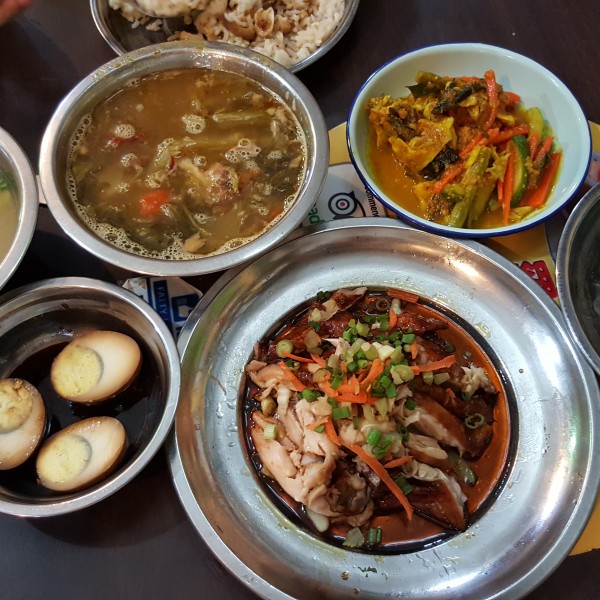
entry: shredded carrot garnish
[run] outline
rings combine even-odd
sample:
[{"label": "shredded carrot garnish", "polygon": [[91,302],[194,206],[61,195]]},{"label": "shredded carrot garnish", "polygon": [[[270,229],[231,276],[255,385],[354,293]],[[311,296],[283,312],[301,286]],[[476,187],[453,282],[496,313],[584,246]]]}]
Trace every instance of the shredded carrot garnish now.
[{"label": "shredded carrot garnish", "polygon": [[329,382],[330,381],[323,381],[318,383],[319,388],[326,394],[334,398],[337,398],[339,394],[338,390],[332,388]]},{"label": "shredded carrot garnish", "polygon": [[331,442],[338,446],[341,446],[341,442],[338,436],[331,418],[328,418],[325,424],[325,431],[327,435]]},{"label": "shredded carrot garnish", "polygon": [[412,519],[413,513],[413,509],[408,500],[400,488],[396,484],[380,462],[366,453],[363,448],[355,444],[345,446],[350,450],[356,454],[365,464],[367,464],[380,479],[390,490],[406,511],[409,520]]},{"label": "shredded carrot garnish", "polygon": [[357,393],[341,393],[336,396],[336,399],[340,402],[346,402],[358,404],[368,404],[370,399],[365,390],[361,390]]},{"label": "shredded carrot garnish", "polygon": [[533,162],[539,146],[539,133],[536,131],[532,131],[528,138],[530,157]]},{"label": "shredded carrot garnish", "polygon": [[360,391],[360,383],[358,379],[355,375],[352,375],[347,382],[339,386],[337,390],[339,394],[358,394]]},{"label": "shredded carrot garnish", "polygon": [[372,363],[369,371],[367,375],[364,379],[362,383],[364,388],[365,387],[372,383],[377,377],[383,373],[384,369],[384,365],[380,358],[375,358]]},{"label": "shredded carrot garnish", "polygon": [[396,327],[398,320],[398,316],[394,309],[390,307],[388,321],[389,326],[388,324],[389,329],[393,329]]},{"label": "shredded carrot garnish", "polygon": [[411,358],[414,360],[417,356],[419,351],[418,349],[418,345],[416,339],[410,344],[410,348]]},{"label": "shredded carrot garnish", "polygon": [[412,460],[412,456],[408,455],[405,455],[405,456],[392,460],[384,464],[384,468],[389,469],[404,465]]},{"label": "shredded carrot garnish", "polygon": [[554,140],[553,136],[547,136],[539,147],[536,153],[534,158],[534,162],[540,162],[548,153],[552,147],[553,141]]},{"label": "shredded carrot garnish", "polygon": [[398,298],[404,300],[408,302],[417,303],[420,299],[418,295],[402,290],[390,288],[387,289],[387,294],[392,297]]},{"label": "shredded carrot garnish", "polygon": [[293,390],[298,392],[302,392],[306,387],[287,366],[282,360],[278,365],[282,368],[284,372],[286,377],[290,383]]},{"label": "shredded carrot garnish", "polygon": [[412,365],[411,368],[415,374],[430,371],[439,370],[437,369],[447,368],[454,364],[456,360],[455,355],[450,355],[446,357],[437,361],[430,362],[422,365]]},{"label": "shredded carrot garnish", "polygon": [[435,186],[433,192],[436,195],[441,193],[445,187],[460,175],[465,168],[464,163],[456,163],[446,168],[441,178]]},{"label": "shredded carrot garnish", "polygon": [[306,363],[311,363],[315,362],[311,359],[310,359],[293,354],[292,353],[282,352],[280,357],[287,358],[293,360],[297,362]]},{"label": "shredded carrot garnish", "polygon": [[459,153],[460,158],[466,159],[474,148],[478,145],[483,144],[487,141],[481,132],[478,132],[470,141]]},{"label": "shredded carrot garnish", "polygon": [[505,142],[518,135],[524,135],[528,134],[529,128],[528,124],[522,124],[516,126],[512,128],[505,129],[501,131],[497,131],[494,135],[490,135],[489,139],[490,143],[495,144],[499,144]]},{"label": "shredded carrot garnish", "polygon": [[317,355],[311,353],[310,355],[312,359],[313,362],[317,364],[324,369],[327,365],[327,363],[324,359]]}]

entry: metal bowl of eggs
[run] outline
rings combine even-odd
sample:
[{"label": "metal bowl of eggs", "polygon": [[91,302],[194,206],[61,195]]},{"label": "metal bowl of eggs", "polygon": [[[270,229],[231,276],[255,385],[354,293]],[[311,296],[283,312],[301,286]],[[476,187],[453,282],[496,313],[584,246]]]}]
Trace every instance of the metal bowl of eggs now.
[{"label": "metal bowl of eggs", "polygon": [[179,358],[172,334],[156,312],[140,298],[116,285],[91,279],[74,277],[49,279],[14,290],[0,297],[0,512],[25,517],[53,516],[78,510],[99,502],[124,486],[144,468],[162,445],[173,421],[180,385]]},{"label": "metal bowl of eggs", "polygon": [[318,197],[327,174],[329,143],[323,116],[314,98],[297,77],[275,62],[256,53],[222,43],[172,42],[138,50],[109,62],[80,82],[63,100],[49,122],[42,141],[39,170],[41,183],[50,211],[67,234],[80,245],[103,260],[135,272],[158,275],[189,276],[223,270],[250,260],[279,243],[299,225]]},{"label": "metal bowl of eggs", "polygon": [[35,176],[27,157],[21,148],[8,132],[0,127],[0,289],[4,286],[17,268],[24,256],[32,239],[36,224],[38,212],[38,194]]}]

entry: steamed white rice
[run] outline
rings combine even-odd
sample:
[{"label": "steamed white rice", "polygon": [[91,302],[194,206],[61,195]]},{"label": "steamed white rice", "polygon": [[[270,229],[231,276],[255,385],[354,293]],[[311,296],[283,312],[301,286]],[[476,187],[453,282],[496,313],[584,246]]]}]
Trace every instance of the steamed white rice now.
[{"label": "steamed white rice", "polygon": [[[138,0],[139,5],[155,14],[166,17],[183,16],[193,20],[197,33],[179,32],[169,39],[197,39],[226,42],[253,49],[289,67],[306,58],[320,47],[333,33],[340,22],[344,11],[344,0]],[[123,0],[109,0],[110,7],[119,11],[135,26],[142,24],[155,31],[161,24],[131,9]]]}]

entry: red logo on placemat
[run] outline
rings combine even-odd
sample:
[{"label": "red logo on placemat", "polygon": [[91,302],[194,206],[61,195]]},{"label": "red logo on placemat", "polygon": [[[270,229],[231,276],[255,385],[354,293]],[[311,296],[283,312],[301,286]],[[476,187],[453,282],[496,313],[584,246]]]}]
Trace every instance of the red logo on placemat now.
[{"label": "red logo on placemat", "polygon": [[543,288],[554,301],[558,297],[557,290],[551,275],[551,271],[545,261],[541,260],[538,260],[532,263],[528,261],[524,261],[518,266]]}]

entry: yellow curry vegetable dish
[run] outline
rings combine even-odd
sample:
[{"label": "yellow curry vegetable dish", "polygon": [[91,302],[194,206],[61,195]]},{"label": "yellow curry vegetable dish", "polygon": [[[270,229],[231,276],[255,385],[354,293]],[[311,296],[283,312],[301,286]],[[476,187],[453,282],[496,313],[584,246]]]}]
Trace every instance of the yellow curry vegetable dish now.
[{"label": "yellow curry vegetable dish", "polygon": [[556,179],[562,156],[550,127],[538,107],[525,108],[517,94],[505,90],[496,80],[495,73],[490,69],[482,77],[445,77],[427,72],[418,73],[407,97],[395,99],[387,95],[369,99],[368,108],[371,131],[370,162],[377,180],[389,197],[422,218],[452,227],[481,228],[498,227],[521,221],[545,205]]}]

